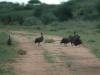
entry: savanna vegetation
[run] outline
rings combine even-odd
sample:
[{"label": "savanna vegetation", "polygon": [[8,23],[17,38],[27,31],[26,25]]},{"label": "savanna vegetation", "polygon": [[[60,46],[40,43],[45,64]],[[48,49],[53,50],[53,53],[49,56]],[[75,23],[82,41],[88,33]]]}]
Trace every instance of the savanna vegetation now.
[{"label": "savanna vegetation", "polygon": [[11,45],[10,47],[7,43],[8,38],[8,34],[5,32],[0,32],[0,75],[15,75],[14,69],[10,66],[10,62],[11,63],[15,61],[15,57],[17,57],[18,53],[17,55],[17,50],[18,50],[16,46],[14,45],[17,43],[13,43],[12,47]]},{"label": "savanna vegetation", "polygon": [[[42,3],[38,0],[30,0],[27,4],[23,4],[8,2],[0,2],[0,29],[3,30],[1,29],[21,30],[25,30],[31,32],[39,32],[41,31],[47,34],[54,34],[62,36],[68,36],[69,34],[73,34],[73,30],[74,31],[78,32],[81,37],[83,41],[83,44],[91,49],[91,53],[92,51],[99,59],[100,57],[100,46],[99,48],[100,42],[100,5],[100,0],[69,0],[68,2],[64,2],[60,4],[56,5],[50,5],[43,3]],[[1,75],[7,75],[4,73],[10,73],[10,69],[5,69],[5,66],[6,61],[11,58],[16,56],[15,52],[14,47],[8,47],[3,40],[7,39],[2,37],[4,37],[8,35],[5,33],[0,33],[0,63],[2,60],[4,67],[2,68],[0,68],[0,71]],[[54,40],[47,40],[47,42],[51,42]],[[8,75],[15,75],[12,73]],[[45,52],[44,55],[45,56],[46,56]],[[2,66],[1,64],[0,67],[3,67]]]}]

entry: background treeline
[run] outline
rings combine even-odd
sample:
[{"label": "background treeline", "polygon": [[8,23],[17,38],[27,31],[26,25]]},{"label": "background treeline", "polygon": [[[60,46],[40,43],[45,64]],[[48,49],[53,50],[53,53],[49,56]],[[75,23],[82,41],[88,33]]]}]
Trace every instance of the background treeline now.
[{"label": "background treeline", "polygon": [[85,20],[99,20],[100,18],[100,0],[69,0],[68,2],[64,2],[58,5],[50,5],[42,3],[38,0],[30,0],[27,4],[23,4],[8,2],[0,2],[0,23],[6,25],[10,24],[11,25],[39,25],[41,24],[46,25],[48,24],[60,22],[64,22],[70,20],[80,20],[78,19]]}]

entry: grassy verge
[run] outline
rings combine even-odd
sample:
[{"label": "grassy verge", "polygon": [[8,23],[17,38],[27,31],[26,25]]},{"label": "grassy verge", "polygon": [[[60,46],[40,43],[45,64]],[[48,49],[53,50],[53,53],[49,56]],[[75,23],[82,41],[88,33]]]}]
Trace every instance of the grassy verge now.
[{"label": "grassy verge", "polygon": [[17,55],[17,50],[15,44],[11,45],[13,46],[8,46],[6,43],[6,42],[8,38],[8,36],[6,32],[0,32],[0,75],[16,75],[13,68],[10,66],[8,65],[11,64],[12,61],[14,61],[14,59]]}]

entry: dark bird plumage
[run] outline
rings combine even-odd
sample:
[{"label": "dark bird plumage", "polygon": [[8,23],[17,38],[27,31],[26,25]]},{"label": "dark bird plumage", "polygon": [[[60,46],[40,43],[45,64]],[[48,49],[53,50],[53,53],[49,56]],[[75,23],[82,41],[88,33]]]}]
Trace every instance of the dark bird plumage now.
[{"label": "dark bird plumage", "polygon": [[10,35],[8,36],[7,45],[12,45],[12,40]]},{"label": "dark bird plumage", "polygon": [[69,36],[68,38],[72,46],[73,46],[73,42],[74,36],[70,35]]},{"label": "dark bird plumage", "polygon": [[74,42],[74,45],[77,46],[83,43],[82,42],[80,39],[76,39]]},{"label": "dark bird plumage", "polygon": [[82,44],[82,40],[80,38],[79,33],[78,35],[75,31],[74,34],[70,39],[71,44],[75,46]]},{"label": "dark bird plumage", "polygon": [[40,45],[40,43],[43,42],[44,38],[43,33],[41,33],[41,36],[35,39],[35,44],[39,43],[38,44],[39,47]]},{"label": "dark bird plumage", "polygon": [[69,40],[68,38],[61,38],[63,39],[59,42],[62,44],[62,43],[67,45],[70,41]]}]

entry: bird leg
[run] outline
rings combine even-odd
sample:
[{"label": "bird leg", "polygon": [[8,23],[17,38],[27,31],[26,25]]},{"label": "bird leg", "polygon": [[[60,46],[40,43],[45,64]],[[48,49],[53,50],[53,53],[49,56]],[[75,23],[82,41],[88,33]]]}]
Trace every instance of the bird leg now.
[{"label": "bird leg", "polygon": [[38,46],[40,46],[40,43],[38,43]]},{"label": "bird leg", "polygon": [[64,44],[67,48],[67,44],[65,43]]}]

